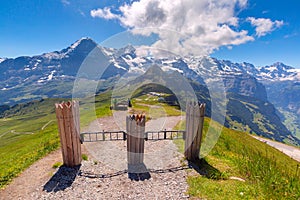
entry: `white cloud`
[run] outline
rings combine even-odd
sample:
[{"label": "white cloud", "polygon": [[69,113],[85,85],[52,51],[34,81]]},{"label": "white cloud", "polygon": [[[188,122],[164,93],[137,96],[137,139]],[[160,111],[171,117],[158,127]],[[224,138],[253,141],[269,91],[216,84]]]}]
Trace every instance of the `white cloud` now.
[{"label": "white cloud", "polygon": [[107,8],[101,9],[102,8],[91,10],[91,12],[90,13],[92,17],[98,17],[103,18],[108,20],[112,19],[116,19],[120,17],[120,16],[117,15],[112,13],[110,8],[106,7]]},{"label": "white cloud", "polygon": [[[115,14],[107,7],[91,11],[91,16],[107,19],[118,19],[122,26],[130,29],[133,33],[148,36],[152,33],[159,35],[159,40],[151,47],[163,48],[182,55],[192,54],[201,55],[207,55],[222,46],[228,46],[239,45],[254,40],[254,37],[249,35],[248,31],[242,29],[239,25],[240,20],[237,15],[238,11],[246,8],[248,4],[248,0],[163,0],[138,0],[121,6],[115,11],[120,14]],[[257,36],[261,36],[275,28],[281,26],[282,21],[276,21],[271,23],[271,28],[262,29],[260,24],[256,26],[257,32]]]},{"label": "white cloud", "polygon": [[269,10],[266,10],[262,11],[262,14],[266,14],[270,12]]},{"label": "white cloud", "polygon": [[61,0],[62,4],[66,6],[66,5],[70,5],[70,1],[68,0]]},{"label": "white cloud", "polygon": [[300,34],[296,32],[293,32],[295,33],[288,34],[283,37],[286,39],[298,36]]},{"label": "white cloud", "polygon": [[265,18],[260,18],[248,17],[247,20],[248,21],[252,24],[251,25],[255,27],[256,35],[259,37],[264,36],[269,33],[273,31],[277,28],[281,27],[284,23],[283,21],[277,21],[279,20],[273,21],[269,20],[271,19]]}]

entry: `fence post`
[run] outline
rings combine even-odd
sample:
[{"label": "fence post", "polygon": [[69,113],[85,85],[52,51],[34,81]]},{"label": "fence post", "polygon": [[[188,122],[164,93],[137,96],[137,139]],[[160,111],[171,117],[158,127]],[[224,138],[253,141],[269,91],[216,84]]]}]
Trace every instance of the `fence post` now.
[{"label": "fence post", "polygon": [[63,160],[64,165],[69,167],[73,167],[81,164],[82,159],[81,154],[81,145],[80,130],[79,107],[79,101],[73,101],[71,102],[63,102],[59,104],[57,103],[55,104],[57,121],[58,121],[58,126],[60,137]]},{"label": "fence post", "polygon": [[126,132],[123,132],[123,139],[125,142],[126,138]]},{"label": "fence post", "polygon": [[[126,117],[127,147],[127,153],[128,165],[130,166],[134,166],[138,165],[143,164],[144,154],[144,149],[145,129],[145,116],[143,115],[132,115]],[[131,173],[135,173],[138,171],[128,171]]]},{"label": "fence post", "polygon": [[198,159],[199,159],[200,150],[202,137],[203,126],[205,111],[205,104],[200,104],[193,102],[188,102],[186,108],[186,124],[185,145],[185,150],[184,154],[187,159],[187,160],[194,161]]}]

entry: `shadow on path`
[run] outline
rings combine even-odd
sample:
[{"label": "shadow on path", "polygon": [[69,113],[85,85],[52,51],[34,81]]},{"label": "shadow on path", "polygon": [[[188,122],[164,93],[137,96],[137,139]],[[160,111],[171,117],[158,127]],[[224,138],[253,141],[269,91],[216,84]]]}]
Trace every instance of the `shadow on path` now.
[{"label": "shadow on path", "polygon": [[82,171],[80,170],[78,174],[78,176],[80,176],[88,178],[110,178],[126,174],[127,172],[129,178],[132,180],[141,181],[152,178],[150,173],[162,174],[165,173],[174,173],[177,171],[179,171],[189,169],[189,167],[178,166],[180,167],[176,167],[164,169],[147,169],[143,171],[138,173],[133,171],[124,170],[115,172],[114,173],[104,174],[96,174],[92,172]]},{"label": "shadow on path", "polygon": [[58,170],[45,185],[44,184],[43,190],[49,192],[55,192],[62,191],[71,186],[75,179],[78,173],[81,166],[82,165],[78,165],[78,166],[71,168],[65,166],[61,166]]},{"label": "shadow on path", "polygon": [[142,181],[147,180],[151,178],[149,171],[144,163],[140,163],[138,164],[128,164],[128,178],[135,181]]}]

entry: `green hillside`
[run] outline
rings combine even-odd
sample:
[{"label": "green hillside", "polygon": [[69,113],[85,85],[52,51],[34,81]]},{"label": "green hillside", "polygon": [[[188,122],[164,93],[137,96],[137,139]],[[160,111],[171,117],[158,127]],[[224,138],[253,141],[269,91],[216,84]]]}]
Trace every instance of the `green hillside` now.
[{"label": "green hillside", "polygon": [[288,129],[284,125],[281,121],[279,116],[277,115],[277,111],[271,103],[263,101],[253,98],[249,98],[245,96],[229,93],[228,95],[229,101],[227,105],[227,113],[225,126],[231,128],[245,132],[249,132],[261,136],[282,142],[289,143],[295,145],[299,145],[299,139],[292,135]]},{"label": "green hillside", "polygon": [[[11,180],[36,161],[59,147],[59,138],[56,120],[54,104],[69,99],[47,99],[16,105],[2,113],[2,118],[0,118],[0,188],[1,188],[8,184]],[[85,126],[98,117],[110,114],[109,106],[110,104],[111,92],[106,92],[95,97],[96,117],[93,113],[90,106],[94,100],[93,98],[89,98],[82,100],[80,109],[81,115],[81,127]]]},{"label": "green hillside", "polygon": [[[222,132],[218,141],[208,156],[196,163],[202,175],[189,175],[188,180],[189,188],[188,193],[194,197],[208,199],[296,199],[300,199],[300,163],[290,158],[278,150],[271,147],[266,144],[255,139],[246,133],[233,130],[223,127]],[[175,142],[182,152],[185,145],[183,141],[177,140]],[[206,117],[204,127],[204,136],[208,128],[210,120]],[[210,124],[216,131],[219,124],[214,122]],[[246,182],[230,179],[230,177],[239,177]],[[186,126],[180,123],[177,128],[182,129]]]}]

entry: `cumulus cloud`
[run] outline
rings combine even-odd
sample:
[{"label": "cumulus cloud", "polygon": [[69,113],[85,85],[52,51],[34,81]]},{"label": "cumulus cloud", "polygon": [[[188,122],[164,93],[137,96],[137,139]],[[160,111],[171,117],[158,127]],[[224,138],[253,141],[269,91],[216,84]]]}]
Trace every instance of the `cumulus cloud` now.
[{"label": "cumulus cloud", "polygon": [[[249,35],[248,31],[240,28],[240,20],[237,15],[238,11],[245,9],[249,1],[245,0],[163,0],[139,0],[122,5],[114,11],[119,14],[112,13],[111,8],[107,7],[91,11],[91,16],[107,19],[118,19],[121,25],[132,31],[132,33],[148,36],[154,33],[158,35],[158,41],[153,44],[152,47],[167,49],[182,55],[192,54],[201,55],[207,55],[222,46],[230,46],[239,45],[254,40],[253,36]],[[280,21],[272,23],[271,28],[265,30],[270,31],[276,27],[280,26]],[[257,25],[257,35],[262,36],[265,32]]]},{"label": "cumulus cloud", "polygon": [[278,28],[282,26],[285,23],[282,21],[277,21],[279,20],[273,21],[269,20],[271,19],[265,18],[260,18],[248,17],[247,20],[248,21],[252,24],[251,25],[255,27],[256,35],[259,37],[264,36],[269,33]]},{"label": "cumulus cloud", "polygon": [[113,19],[117,19],[121,16],[112,13],[110,8],[106,7],[107,8],[101,9],[102,8],[92,10],[90,11],[90,15],[95,18],[96,17],[98,17],[103,18],[108,20]]}]

